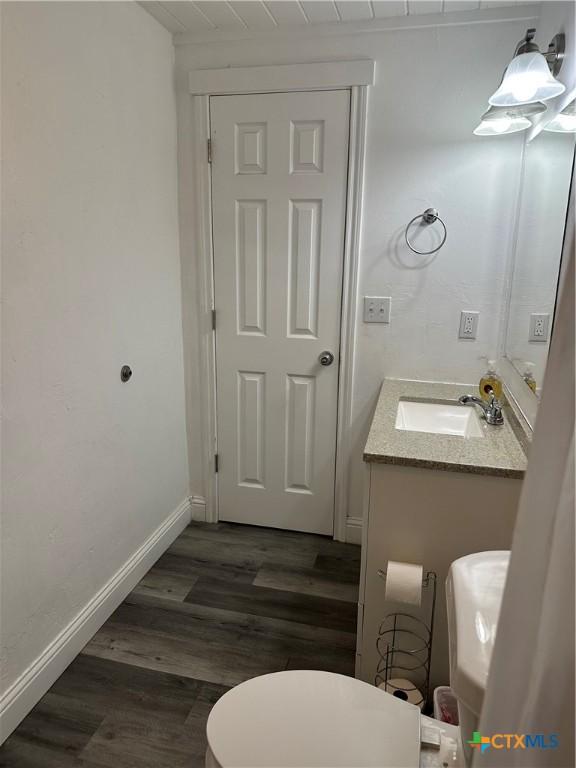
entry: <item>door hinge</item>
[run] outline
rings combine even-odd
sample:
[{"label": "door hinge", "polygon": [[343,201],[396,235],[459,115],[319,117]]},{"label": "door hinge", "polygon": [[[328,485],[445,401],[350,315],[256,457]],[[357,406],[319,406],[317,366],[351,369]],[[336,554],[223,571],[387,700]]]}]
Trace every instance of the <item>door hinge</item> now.
[{"label": "door hinge", "polygon": [[215,331],[216,329],[216,310],[214,309],[211,310],[212,326],[212,330]]},{"label": "door hinge", "polygon": [[219,456],[220,455],[216,454],[214,456],[214,469],[215,473],[218,473],[219,471]]},{"label": "door hinge", "polygon": [[208,138],[207,141],[207,161],[210,165],[212,162],[212,143],[210,138]]}]

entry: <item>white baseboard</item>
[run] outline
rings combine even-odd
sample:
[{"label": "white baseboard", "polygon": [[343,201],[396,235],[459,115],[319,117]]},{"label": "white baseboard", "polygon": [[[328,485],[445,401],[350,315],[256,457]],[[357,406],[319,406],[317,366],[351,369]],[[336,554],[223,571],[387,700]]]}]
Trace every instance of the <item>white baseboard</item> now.
[{"label": "white baseboard", "polygon": [[356,517],[347,517],[345,524],[345,539],[347,543],[360,544],[362,543],[362,537],[363,519]]},{"label": "white baseboard", "polygon": [[5,693],[0,700],[0,744],[4,741],[46,692],[160,556],[190,522],[192,509],[191,498],[182,502],[96,594]]},{"label": "white baseboard", "polygon": [[193,521],[206,522],[206,502],[204,497],[195,495],[191,497],[191,518]]}]

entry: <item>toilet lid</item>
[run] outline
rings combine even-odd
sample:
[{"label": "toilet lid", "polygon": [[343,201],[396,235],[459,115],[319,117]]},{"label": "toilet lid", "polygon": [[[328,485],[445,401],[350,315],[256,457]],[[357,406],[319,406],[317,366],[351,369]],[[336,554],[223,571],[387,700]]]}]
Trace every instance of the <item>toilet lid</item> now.
[{"label": "toilet lid", "polygon": [[207,725],[207,740],[214,757],[222,768],[360,768],[418,768],[420,752],[420,711],[417,707],[356,679],[333,673],[303,670],[274,673],[251,679],[228,691],[211,710]]}]

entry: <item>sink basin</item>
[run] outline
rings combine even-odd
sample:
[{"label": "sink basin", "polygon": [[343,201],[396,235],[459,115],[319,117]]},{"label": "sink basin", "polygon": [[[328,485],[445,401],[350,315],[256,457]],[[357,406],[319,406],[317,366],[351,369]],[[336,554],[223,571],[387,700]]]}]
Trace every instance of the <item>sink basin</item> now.
[{"label": "sink basin", "polygon": [[459,436],[464,438],[485,437],[475,408],[470,406],[464,406],[446,402],[427,402],[408,400],[400,400],[398,406],[395,427],[400,430],[414,431],[435,434]]}]

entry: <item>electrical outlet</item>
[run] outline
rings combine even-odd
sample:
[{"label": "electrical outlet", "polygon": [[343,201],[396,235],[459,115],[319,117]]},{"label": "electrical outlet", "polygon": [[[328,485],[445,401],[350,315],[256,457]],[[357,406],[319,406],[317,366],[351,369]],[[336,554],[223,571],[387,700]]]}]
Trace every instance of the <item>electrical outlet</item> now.
[{"label": "electrical outlet", "polygon": [[460,316],[459,337],[460,339],[475,340],[477,335],[478,322],[479,318],[479,312],[473,311],[462,311]]},{"label": "electrical outlet", "polygon": [[391,297],[374,297],[364,296],[364,314],[363,318],[365,323],[390,323]]},{"label": "electrical outlet", "polygon": [[549,338],[549,332],[550,314],[530,314],[529,339],[530,342],[547,342]]}]

